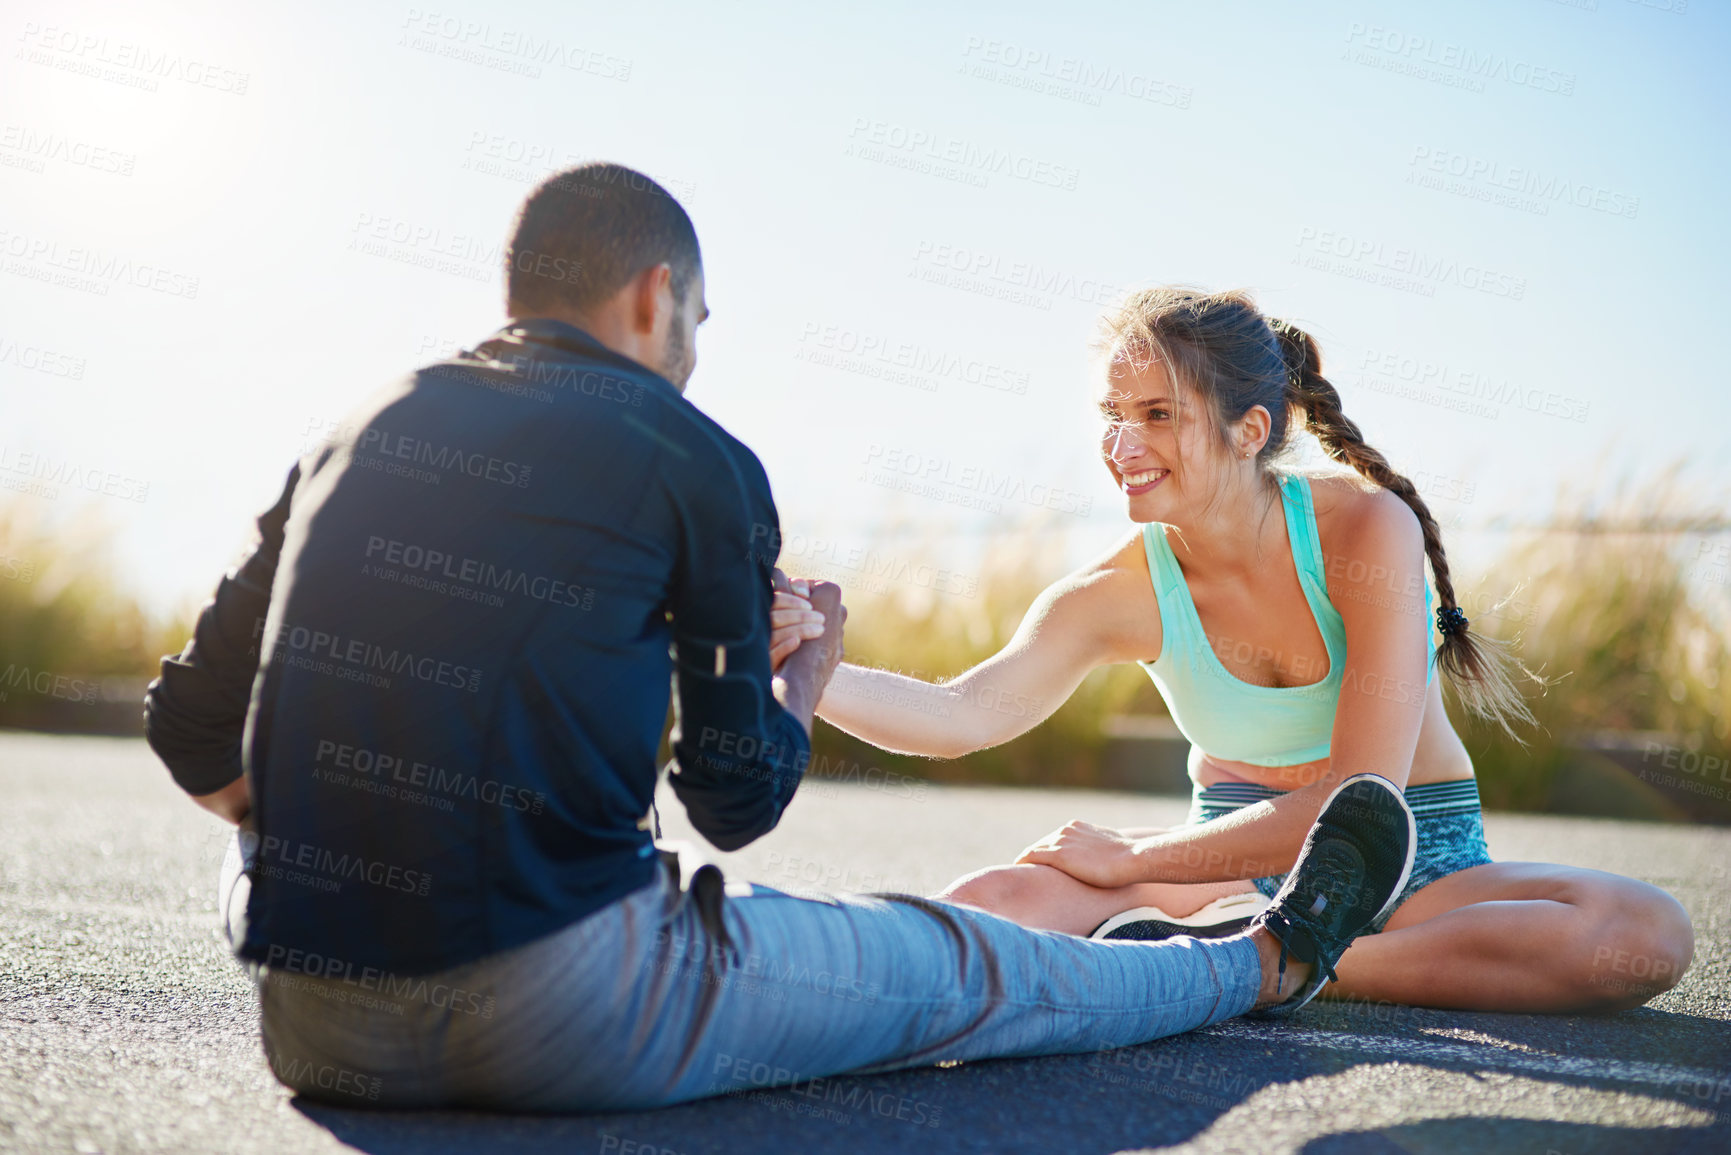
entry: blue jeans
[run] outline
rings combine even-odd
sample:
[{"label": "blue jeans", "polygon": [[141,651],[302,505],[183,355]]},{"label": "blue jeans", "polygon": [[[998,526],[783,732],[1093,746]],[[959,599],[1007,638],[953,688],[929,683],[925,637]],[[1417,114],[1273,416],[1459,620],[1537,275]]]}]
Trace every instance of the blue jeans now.
[{"label": "blue jeans", "polygon": [[307,1096],[350,1105],[461,1106],[553,1111],[637,1109],[860,1072],[991,1057],[1091,1052],[1145,1042],[1242,1014],[1253,1007],[1261,979],[1257,950],[1247,939],[1109,943],[1027,929],[982,911],[908,896],[798,896],[751,884],[725,884],[711,866],[681,887],[673,869],[658,872],[656,881],[547,938],[431,976],[383,975],[330,958],[285,956],[256,972],[266,1055],[279,1080]]}]

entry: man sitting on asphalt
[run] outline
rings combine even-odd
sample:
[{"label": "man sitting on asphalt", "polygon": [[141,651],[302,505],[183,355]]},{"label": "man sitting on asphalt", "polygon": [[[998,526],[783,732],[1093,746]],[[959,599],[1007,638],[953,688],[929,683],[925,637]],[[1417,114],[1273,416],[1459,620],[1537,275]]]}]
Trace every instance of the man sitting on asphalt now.
[{"label": "man sitting on asphalt", "polygon": [[243,825],[247,875],[223,901],[238,954],[256,976],[266,1054],[278,1078],[297,1091],[336,1102],[552,1110],[646,1107],[844,1072],[990,1057],[1093,1051],[1139,1043],[1264,1007],[1288,1010],[1313,997],[1346,945],[1399,890],[1411,857],[1410,819],[1398,790],[1369,774],[1350,779],[1322,813],[1284,892],[1248,933],[1216,941],[1100,942],[1025,929],[975,909],[907,896],[802,897],[723,880],[712,865],[685,876],[654,844],[652,806],[671,673],[676,714],[671,784],[697,829],[721,849],[738,849],[776,826],[808,762],[813,709],[841,655],[844,612],[836,586],[815,582],[797,594],[772,570],[780,525],[759,460],[683,397],[706,307],[698,239],[682,207],[654,182],[620,165],[588,164],[550,177],[523,204],[508,253],[507,325],[473,350],[418,371],[359,407],[334,439],[298,464],[248,560],[221,582],[183,655],[167,659],[146,700],[147,736],[178,782],[210,810]]}]

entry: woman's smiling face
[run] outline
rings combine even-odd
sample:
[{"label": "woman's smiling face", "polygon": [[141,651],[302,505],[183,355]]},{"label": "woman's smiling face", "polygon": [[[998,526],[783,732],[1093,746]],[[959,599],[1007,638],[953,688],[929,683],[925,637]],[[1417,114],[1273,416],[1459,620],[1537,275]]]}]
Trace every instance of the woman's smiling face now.
[{"label": "woman's smiling face", "polygon": [[1139,523],[1159,522],[1180,524],[1214,492],[1218,464],[1214,433],[1190,390],[1175,385],[1163,364],[1151,358],[1121,354],[1111,359],[1097,403],[1105,425],[1101,442],[1103,458],[1125,498],[1129,519]]}]

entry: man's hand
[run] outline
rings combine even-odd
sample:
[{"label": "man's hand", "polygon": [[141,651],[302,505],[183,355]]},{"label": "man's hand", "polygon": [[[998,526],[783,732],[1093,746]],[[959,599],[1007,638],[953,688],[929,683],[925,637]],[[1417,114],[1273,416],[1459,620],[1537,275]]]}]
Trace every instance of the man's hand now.
[{"label": "man's hand", "polygon": [[1059,830],[1034,843],[1017,858],[1016,862],[1053,866],[1089,885],[1111,889],[1147,880],[1138,869],[1135,840],[1118,830],[1080,821],[1072,821]]},{"label": "man's hand", "polygon": [[773,671],[779,672],[786,659],[805,641],[810,641],[824,636],[824,613],[813,608],[809,595],[809,583],[803,580],[790,580],[778,567],[772,574],[775,592],[772,607],[770,653]]},{"label": "man's hand", "polygon": [[238,825],[250,814],[251,805],[250,792],[245,778],[241,777],[220,790],[209,794],[191,796],[197,804],[227,821]]},{"label": "man's hand", "polygon": [[823,629],[816,639],[801,645],[798,657],[808,660],[814,670],[821,671],[817,686],[820,693],[843,658],[843,634],[847,612],[842,602],[840,586],[826,581],[807,581],[795,579],[795,591],[804,588],[809,604],[822,621]]},{"label": "man's hand", "polygon": [[843,632],[847,612],[842,603],[840,587],[830,582],[814,581],[803,584],[811,609],[822,616],[823,628],[818,638],[802,641],[782,665],[774,682],[777,696],[787,710],[800,720],[809,734],[816,705],[843,655]]}]

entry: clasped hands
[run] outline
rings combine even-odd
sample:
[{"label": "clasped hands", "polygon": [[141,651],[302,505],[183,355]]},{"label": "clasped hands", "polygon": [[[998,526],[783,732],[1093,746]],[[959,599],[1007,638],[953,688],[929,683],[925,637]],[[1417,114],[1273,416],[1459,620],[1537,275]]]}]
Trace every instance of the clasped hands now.
[{"label": "clasped hands", "polygon": [[779,673],[785,663],[804,643],[822,639],[828,630],[830,617],[836,618],[835,641],[839,648],[841,628],[846,618],[846,610],[842,603],[840,587],[831,582],[789,578],[781,569],[772,570],[774,593],[771,611],[770,655],[773,671]]}]

